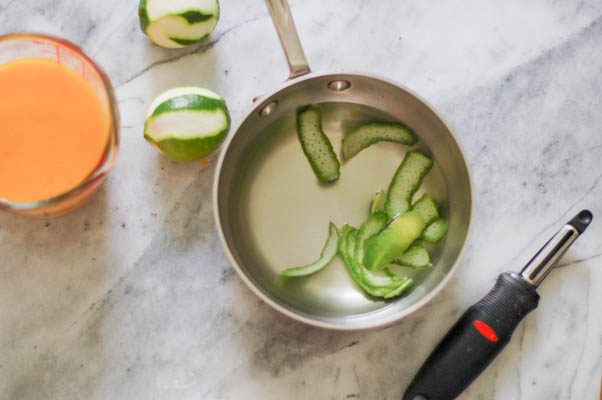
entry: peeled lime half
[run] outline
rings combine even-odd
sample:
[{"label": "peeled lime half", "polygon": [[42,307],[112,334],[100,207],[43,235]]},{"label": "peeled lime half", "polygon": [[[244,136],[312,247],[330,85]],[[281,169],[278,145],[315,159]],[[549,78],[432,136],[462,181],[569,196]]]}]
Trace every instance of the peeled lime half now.
[{"label": "peeled lime half", "polygon": [[170,159],[181,162],[189,162],[203,159],[215,150],[225,138],[230,127],[231,119],[224,99],[210,90],[198,87],[178,87],[167,91],[156,98],[151,105],[147,114],[144,132],[144,138]]}]

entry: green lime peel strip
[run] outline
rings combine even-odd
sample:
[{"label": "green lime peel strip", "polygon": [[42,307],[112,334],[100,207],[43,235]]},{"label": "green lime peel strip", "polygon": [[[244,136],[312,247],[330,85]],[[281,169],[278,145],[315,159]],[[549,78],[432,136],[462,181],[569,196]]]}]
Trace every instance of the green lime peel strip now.
[{"label": "green lime peel strip", "polygon": [[394,264],[413,269],[427,268],[431,266],[430,256],[426,248],[422,244],[416,243],[409,248],[399,257],[391,262]]},{"label": "green lime peel strip", "polygon": [[297,132],[303,151],[307,158],[317,178],[323,182],[334,182],[340,177],[340,164],[330,141],[322,129],[321,113],[319,109],[311,106],[301,108],[297,112]]},{"label": "green lime peel strip", "polygon": [[420,215],[414,211],[408,211],[395,219],[379,233],[369,238],[365,241],[363,263],[369,271],[380,271],[387,267],[392,261],[404,253],[422,233],[425,227],[424,221]]},{"label": "green lime peel strip", "polygon": [[388,225],[389,219],[387,214],[382,211],[377,211],[371,215],[360,227],[355,251],[357,260],[363,260],[364,254],[364,244],[365,240],[374,235],[378,233]]},{"label": "green lime peel strip", "polygon": [[411,151],[406,153],[390,184],[387,194],[387,198],[385,206],[385,210],[388,214],[390,218],[394,218],[410,209],[412,198],[421,185],[424,177],[432,169],[433,162],[431,158],[418,151]]},{"label": "green lime peel strip", "polygon": [[412,130],[403,124],[396,122],[372,122],[356,127],[346,134],[343,140],[343,156],[344,160],[348,160],[364,149],[374,144],[382,141],[391,142],[412,146],[418,141]]},{"label": "green lime peel strip", "polygon": [[357,229],[345,224],[342,229],[342,235],[341,242],[339,248],[339,252],[342,258],[346,268],[353,281],[363,290],[368,293],[369,288],[364,285],[361,273],[354,262],[352,262],[352,258],[349,252],[353,246],[354,242],[349,240],[351,235],[357,232]]},{"label": "green lime peel strip", "polygon": [[439,243],[443,238],[446,234],[448,229],[448,224],[444,219],[440,218],[432,223],[426,228],[422,234],[421,238],[428,242],[433,243]]},{"label": "green lime peel strip", "polygon": [[343,228],[342,243],[340,247],[340,253],[346,268],[352,279],[364,292],[374,297],[382,297],[386,293],[375,289],[365,281],[361,265],[357,263],[353,255],[356,243],[356,235],[359,233],[357,229],[346,224]]},{"label": "green lime peel strip", "polygon": [[329,235],[321,252],[319,259],[310,264],[304,266],[292,267],[285,269],[282,273],[283,276],[290,277],[301,277],[310,275],[320,271],[330,264],[336,255],[339,247],[340,236],[337,228],[333,223],[329,223]]},{"label": "green lime peel strip", "polygon": [[422,217],[427,227],[429,225],[440,217],[438,206],[433,197],[428,194],[424,194],[412,205],[412,210],[418,213]]},{"label": "green lime peel strip", "polygon": [[384,209],[385,202],[386,198],[386,193],[385,191],[381,189],[373,195],[371,204],[370,213],[370,214],[374,214],[378,211],[383,211]]},{"label": "green lime peel strip", "polygon": [[405,292],[414,283],[411,278],[394,275],[387,272],[372,272],[366,269],[361,262],[358,262],[355,252],[360,231],[346,224],[342,230],[342,236],[340,248],[340,253],[346,268],[354,282],[367,294],[372,297],[388,299],[396,297]]}]

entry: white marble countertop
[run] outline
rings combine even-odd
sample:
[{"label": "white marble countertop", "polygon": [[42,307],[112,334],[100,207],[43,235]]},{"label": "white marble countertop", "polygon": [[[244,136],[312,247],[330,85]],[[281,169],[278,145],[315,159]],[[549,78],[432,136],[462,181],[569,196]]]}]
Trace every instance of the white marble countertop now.
[{"label": "white marble countertop", "polygon": [[306,53],[314,70],[355,70],[371,72],[402,82],[428,99],[455,127],[474,173],[477,216],[466,256],[450,284],[426,307],[386,329],[344,333],[311,328],[280,315],[256,298],[234,273],[221,248],[214,226],[210,193],[214,166],[180,165],[164,159],[142,139],[143,115],[151,99],[165,88],[192,83],[208,87],[224,95],[236,122],[250,106],[252,97],[277,86],[287,75],[286,64],[262,0],[223,0],[221,21],[211,38],[198,46],[176,52],[153,47],[138,29],[137,1],[0,0],[0,33],[29,30],[58,34],[79,44],[105,67],[115,84],[122,116],[122,144],[118,165],[98,195],[82,209],[59,219],[40,222],[0,213],[0,399],[397,399],[430,350],[464,309],[488,290],[500,272],[520,268],[560,223],[582,208],[590,208],[598,218],[540,289],[541,305],[523,323],[506,349],[461,399],[598,399],[601,379],[602,279],[602,3],[598,0],[569,1],[537,0],[427,2],[416,0],[315,0],[291,1]]}]

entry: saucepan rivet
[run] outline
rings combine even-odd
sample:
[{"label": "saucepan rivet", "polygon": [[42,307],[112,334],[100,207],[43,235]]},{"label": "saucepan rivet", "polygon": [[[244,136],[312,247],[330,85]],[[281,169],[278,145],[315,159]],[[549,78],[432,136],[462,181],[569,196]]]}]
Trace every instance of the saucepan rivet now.
[{"label": "saucepan rivet", "polygon": [[346,90],[351,86],[350,82],[346,80],[335,80],[328,83],[328,88],[331,90],[339,92]]},{"label": "saucepan rivet", "polygon": [[263,107],[259,112],[261,116],[267,116],[271,114],[276,108],[278,104],[278,102],[277,101],[273,101]]}]

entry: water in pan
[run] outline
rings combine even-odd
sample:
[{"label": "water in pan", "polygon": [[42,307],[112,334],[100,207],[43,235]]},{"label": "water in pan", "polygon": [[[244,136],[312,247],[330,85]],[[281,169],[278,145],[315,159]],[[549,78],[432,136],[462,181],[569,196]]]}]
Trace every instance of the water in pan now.
[{"label": "water in pan", "polygon": [[[246,149],[241,161],[238,178],[233,185],[232,213],[237,224],[235,238],[244,266],[259,285],[289,306],[308,314],[326,317],[359,315],[385,307],[388,303],[367,298],[352,281],[338,256],[325,270],[309,277],[293,279],[283,285],[275,280],[285,267],[305,264],[317,259],[327,235],[329,220],[341,227],[345,222],[358,227],[368,215],[372,195],[381,188],[386,190],[408,147],[390,143],[379,143],[363,151],[347,162],[342,162],[340,179],[333,184],[325,185],[318,182],[302,150],[297,137],[295,115],[291,113],[277,120],[262,133],[262,137]],[[323,103],[318,106],[322,111],[323,127],[341,161],[341,139],[350,128],[369,121],[395,120],[382,112],[366,106],[344,103]],[[435,197],[445,214],[447,208],[446,189],[443,176],[435,163],[417,196],[426,191]],[[433,246],[432,257],[436,260],[439,248]],[[414,277],[419,282],[428,271]],[[429,153],[420,143],[416,147]]]}]

